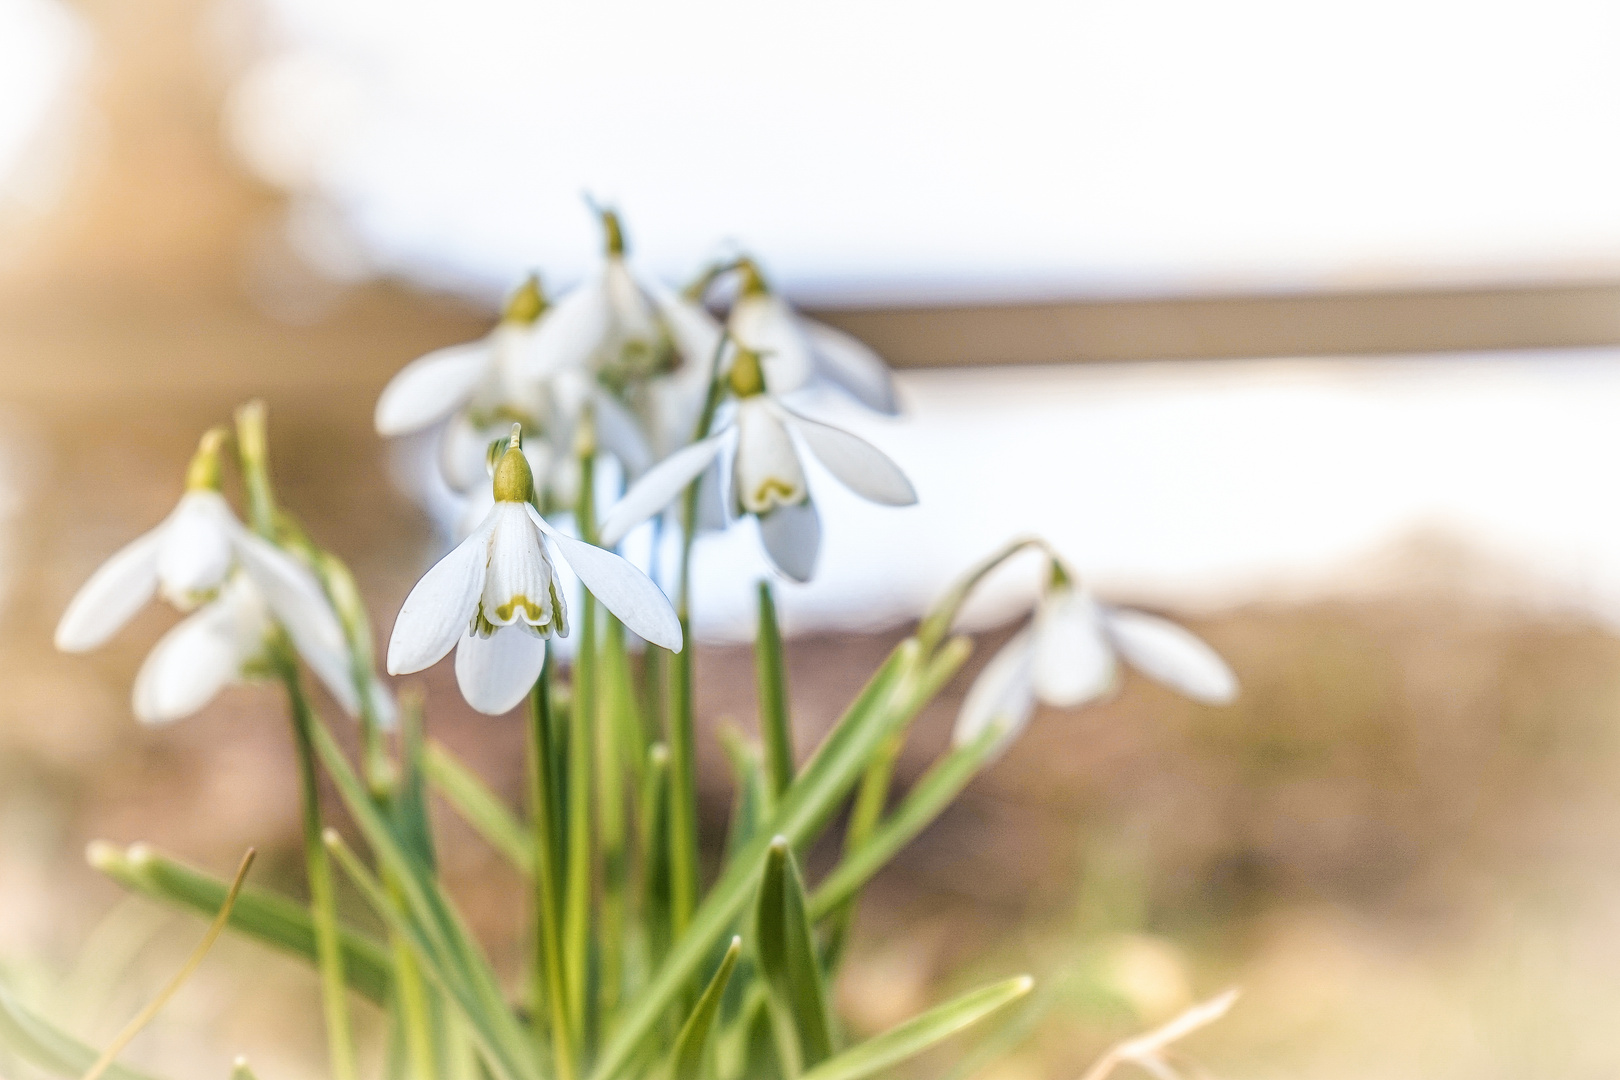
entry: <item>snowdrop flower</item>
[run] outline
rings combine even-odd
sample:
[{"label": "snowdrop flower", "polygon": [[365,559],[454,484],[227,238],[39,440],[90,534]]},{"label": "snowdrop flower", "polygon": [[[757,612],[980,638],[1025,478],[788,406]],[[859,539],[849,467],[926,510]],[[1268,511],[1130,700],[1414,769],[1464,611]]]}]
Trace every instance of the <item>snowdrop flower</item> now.
[{"label": "snowdrop flower", "polygon": [[547,638],[568,633],[567,612],[545,537],[589,590],[634,633],[675,652],[683,646],[680,623],[664,594],[640,571],[613,553],[556,532],[533,506],[534,484],[530,465],[521,450],[520,426],[514,423],[508,446],[495,467],[492,487],[495,503],[477,529],[419,580],[400,610],[389,645],[387,668],[392,675],[421,671],[456,648],[456,675],[464,698],[477,710],[494,716],[511,710],[524,698],[544,666]]},{"label": "snowdrop flower", "polygon": [[603,544],[615,547],[631,529],[666,507],[730,447],[731,514],[755,516],[768,557],[781,572],[800,583],[811,578],[819,549],[820,526],[794,436],[842,483],[867,500],[892,507],[915,504],[915,490],[896,464],[876,448],[852,434],[795,413],[767,394],[760,356],[747,349],[738,348],[726,379],[736,402],[729,419],[719,431],[672,454],[642,477],[610,511],[600,527]]},{"label": "snowdrop flower", "polygon": [[1237,679],[1220,656],[1193,634],[1172,622],[1146,613],[1104,605],[1072,583],[1070,575],[1054,560],[1049,586],[1038,602],[1032,623],[1018,633],[988,662],[964,700],[952,739],[959,746],[975,740],[989,725],[1000,724],[1004,730],[1003,743],[1017,735],[1031,718],[1037,701],[1057,707],[1074,707],[1108,694],[1116,684],[1121,658],[1144,674],[1194,700],[1211,705],[1229,704],[1238,695]]},{"label": "snowdrop flower", "polygon": [[[269,672],[267,649],[277,622],[263,592],[245,572],[231,573],[217,596],[165,633],[142,664],[133,687],[133,708],[138,719],[152,724],[169,722],[196,713],[226,687]],[[323,642],[299,649],[307,663],[347,711],[357,712],[358,704],[346,651]]]},{"label": "snowdrop flower", "polygon": [[145,721],[170,720],[197,710],[227,683],[240,678],[263,649],[265,637],[277,622],[286,629],[296,648],[350,714],[358,710],[358,698],[348,670],[347,651],[341,625],[312,573],[285,552],[250,532],[237,519],[220,492],[220,448],[226,434],[218,428],[205,435],[188,469],[185,492],[175,509],[158,526],[117,552],[93,574],[71,601],[55,632],[55,645],[65,652],[84,652],[104,644],[156,595],[185,612],[207,605],[166,634],[144,666],[135,687],[135,713]]},{"label": "snowdrop flower", "polygon": [[[552,411],[543,380],[533,378],[532,345],[537,325],[548,305],[536,277],[531,276],[509,299],[499,323],[492,332],[479,340],[435,350],[411,362],[388,383],[378,400],[373,418],[379,435],[399,436],[421,431],[457,416],[466,427],[460,436],[497,423],[502,431],[514,420],[536,428]],[[478,464],[481,469],[487,439],[477,442]]]},{"label": "snowdrop flower", "polygon": [[878,355],[850,335],[801,315],[769,288],[755,263],[745,257],[735,265],[740,275],[738,296],[728,317],[727,328],[737,342],[762,356],[766,386],[776,395],[793,392],[821,378],[838,386],[866,406],[885,415],[896,415],[899,410],[889,370]]},{"label": "snowdrop flower", "polygon": [[[628,267],[623,227],[615,211],[601,210],[605,255],[602,266],[558,302],[536,330],[534,363],[545,371],[587,371],[640,416],[655,453],[664,454],[687,441],[698,418],[709,381],[709,363],[721,340],[721,329],[703,307],[659,283],[638,279]],[[641,471],[626,463],[632,475]]]}]

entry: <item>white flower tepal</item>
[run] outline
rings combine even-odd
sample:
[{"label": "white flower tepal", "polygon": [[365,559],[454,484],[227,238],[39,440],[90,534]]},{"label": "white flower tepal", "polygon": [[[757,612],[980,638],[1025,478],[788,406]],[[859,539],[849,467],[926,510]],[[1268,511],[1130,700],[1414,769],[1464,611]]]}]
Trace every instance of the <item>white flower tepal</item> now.
[{"label": "white flower tepal", "polygon": [[631,631],[674,652],[682,647],[681,626],[665,595],[641,571],[612,553],[555,531],[533,506],[533,474],[520,446],[520,428],[514,424],[508,447],[497,463],[493,480],[494,503],[481,524],[417,583],[401,609],[390,640],[386,669],[392,674],[406,674],[430,667],[455,647],[457,680],[464,697],[476,710],[493,715],[507,712],[521,701],[538,678],[545,663],[545,639],[568,634],[567,613],[546,539],[591,593]]},{"label": "white flower tepal", "polygon": [[1075,707],[1105,696],[1117,685],[1119,660],[1193,700],[1210,705],[1228,705],[1239,693],[1237,679],[1223,659],[1203,641],[1174,622],[1143,612],[1107,606],[1073,582],[1055,563],[1051,582],[1039,600],[1031,624],[1013,636],[987,664],[964,699],[952,738],[958,746],[972,741],[993,724],[1001,727],[1003,742],[1012,740],[1028,722],[1038,701],[1056,707]]}]

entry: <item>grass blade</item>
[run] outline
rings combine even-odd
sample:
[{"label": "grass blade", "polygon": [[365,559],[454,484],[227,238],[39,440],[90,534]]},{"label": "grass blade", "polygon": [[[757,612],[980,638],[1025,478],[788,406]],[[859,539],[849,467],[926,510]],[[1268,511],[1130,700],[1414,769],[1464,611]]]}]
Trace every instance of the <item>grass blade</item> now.
[{"label": "grass blade", "polygon": [[786,838],[778,835],[771,841],[760,885],[755,919],[756,953],[760,970],[768,988],[779,1028],[792,1032],[795,1054],[783,1054],[798,1065],[788,1070],[793,1074],[816,1065],[833,1055],[832,1025],[797,861]]},{"label": "grass blade", "polygon": [[1034,984],[1028,976],[1022,976],[970,992],[924,1013],[830,1059],[803,1074],[800,1080],[861,1080],[915,1056],[1027,994]]},{"label": "grass blade", "polygon": [[759,730],[765,753],[765,767],[773,804],[792,784],[795,772],[784,654],[773,595],[769,581],[762,578],[758,583],[758,629],[755,646],[755,660],[759,702]]},{"label": "grass blade", "polygon": [[741,950],[741,937],[734,937],[723,957],[718,969],[678,1034],[670,1059],[669,1080],[702,1080],[704,1074],[703,1065],[710,1034],[726,988]]}]

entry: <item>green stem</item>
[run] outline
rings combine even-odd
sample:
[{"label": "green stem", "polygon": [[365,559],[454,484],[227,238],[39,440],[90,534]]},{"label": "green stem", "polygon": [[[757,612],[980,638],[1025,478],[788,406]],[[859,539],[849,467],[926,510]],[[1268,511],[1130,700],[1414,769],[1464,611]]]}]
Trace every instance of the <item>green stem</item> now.
[{"label": "green stem", "polygon": [[[592,771],[597,724],[597,602],[589,590],[584,590],[578,648],[571,678],[573,700],[569,724],[567,794],[566,877],[563,930],[563,953],[571,1034],[577,1051],[583,1050],[590,1011],[587,1004],[591,933],[591,902],[593,869],[592,826]],[[574,514],[582,540],[595,542],[594,483],[594,440],[587,437],[590,418],[586,416],[579,449],[580,487]]]},{"label": "green stem", "polygon": [[617,1007],[621,986],[624,935],[626,926],[628,866],[624,755],[621,745],[625,707],[622,680],[628,673],[622,664],[623,628],[609,613],[604,655],[598,670],[598,697],[602,704],[595,726],[597,742],[597,831],[602,853],[602,894],[598,937],[601,951],[599,1005],[604,1017]]},{"label": "green stem", "polygon": [[569,1035],[567,999],[563,972],[554,837],[553,810],[556,800],[552,782],[549,666],[543,669],[530,695],[528,765],[533,852],[532,903],[534,922],[530,1001],[538,1029],[544,1003],[549,1003],[551,1038],[558,1080],[574,1080],[575,1067]]},{"label": "green stem", "polygon": [[[432,1010],[422,972],[409,942],[401,935],[391,932],[390,937],[394,963],[396,1002],[413,1080],[436,1080],[437,1069],[436,1048]],[[402,912],[407,903],[397,882],[385,873],[382,880],[390,902]]]},{"label": "green stem", "polygon": [[[683,494],[681,516],[681,549],[677,611],[685,647],[671,657],[667,742],[670,754],[669,815],[672,932],[677,940],[691,921],[698,895],[698,844],[694,747],[693,652],[690,628],[692,550],[695,537],[701,477],[689,484]],[[719,368],[728,339],[723,334],[712,357],[708,393],[691,441],[696,442],[707,437],[724,390]]]},{"label": "green stem", "polygon": [[313,717],[288,646],[284,640],[276,648],[278,669],[288,696],[297,755],[302,797],[303,837],[312,914],[314,922],[325,1021],[334,1080],[356,1080],[357,1075],[347,1005],[345,979],[331,868],[324,841],[312,736]]}]

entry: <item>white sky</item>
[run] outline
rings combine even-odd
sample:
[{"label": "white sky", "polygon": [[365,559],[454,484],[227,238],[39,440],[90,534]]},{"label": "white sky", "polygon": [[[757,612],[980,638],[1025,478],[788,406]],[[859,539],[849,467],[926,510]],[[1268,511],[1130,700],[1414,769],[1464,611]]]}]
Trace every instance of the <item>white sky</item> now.
[{"label": "white sky", "polygon": [[1620,4],[1571,0],[1509,3],[1373,0],[1352,4],[1262,0],[1086,0],[1070,3],[817,0],[764,5],[737,0],[579,3],[274,0],[279,44],[242,93],[238,141],[267,174],[337,198],[383,263],[429,277],[500,286],[537,261],[562,283],[581,273],[596,246],[581,191],[621,204],[643,266],[680,277],[727,239],[748,245],[800,296],[843,301],[1362,283],[1514,277],[1620,268]]}]

